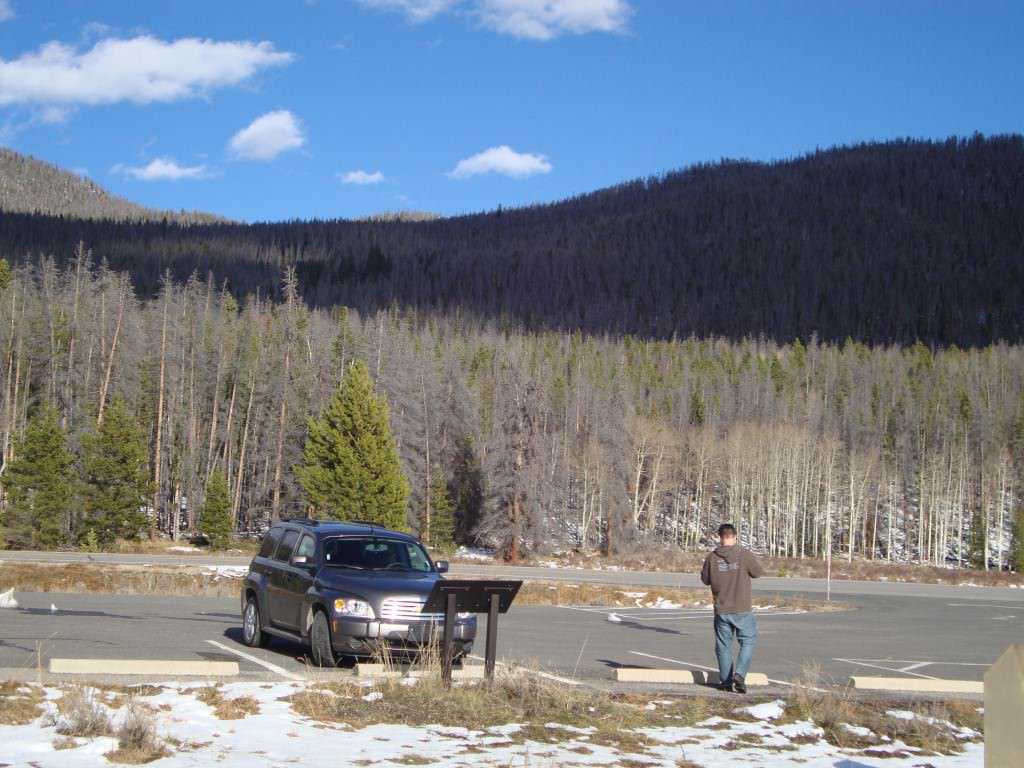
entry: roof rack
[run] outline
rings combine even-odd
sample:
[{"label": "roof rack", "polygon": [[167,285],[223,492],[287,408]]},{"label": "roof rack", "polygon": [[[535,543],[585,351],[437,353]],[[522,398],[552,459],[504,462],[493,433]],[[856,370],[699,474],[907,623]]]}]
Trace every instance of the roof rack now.
[{"label": "roof rack", "polygon": [[281,517],[281,522],[295,523],[313,526],[318,526],[321,522],[315,519],[294,517]]}]

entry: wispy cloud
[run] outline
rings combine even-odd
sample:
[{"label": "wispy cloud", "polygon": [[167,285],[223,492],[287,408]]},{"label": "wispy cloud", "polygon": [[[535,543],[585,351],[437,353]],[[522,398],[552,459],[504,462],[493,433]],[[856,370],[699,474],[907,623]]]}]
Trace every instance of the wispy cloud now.
[{"label": "wispy cloud", "polygon": [[155,158],[147,165],[138,167],[119,164],[110,169],[112,173],[125,176],[144,181],[176,181],[180,180],[205,178],[210,175],[205,165],[193,166],[180,166],[170,157]]},{"label": "wispy cloud", "polygon": [[0,0],[0,22],[6,21],[14,17],[14,10],[9,0]]},{"label": "wispy cloud", "polygon": [[358,4],[371,9],[403,13],[410,22],[417,23],[426,21],[438,15],[455,7],[462,0],[357,0]]},{"label": "wispy cloud", "polygon": [[379,171],[371,173],[361,170],[353,170],[338,175],[342,183],[353,185],[373,185],[381,183],[386,180],[385,176]]},{"label": "wispy cloud", "polygon": [[475,19],[480,26],[515,37],[541,41],[551,40],[563,34],[585,34],[593,32],[622,32],[628,29],[634,10],[629,0],[356,0],[365,8],[402,13],[411,23],[421,23],[447,12],[454,12]]},{"label": "wispy cloud", "polygon": [[550,40],[564,33],[583,34],[594,32],[621,32],[628,28],[633,9],[627,0],[476,0],[475,13],[483,25],[504,34],[541,41]]},{"label": "wispy cloud", "polygon": [[229,148],[236,157],[257,160],[271,160],[286,150],[296,149],[304,145],[306,141],[301,125],[295,116],[288,110],[277,110],[258,117],[250,125],[234,134],[229,143]]},{"label": "wispy cloud", "polygon": [[514,178],[524,178],[538,174],[548,174],[553,167],[546,156],[538,154],[518,153],[506,145],[490,148],[460,161],[448,175],[453,178],[462,179],[486,173],[496,173]]},{"label": "wispy cloud", "polygon": [[90,49],[81,51],[70,45],[54,42],[44,44],[38,50],[10,60],[0,59],[0,105],[100,105],[126,101],[141,104],[172,101],[203,96],[216,89],[241,84],[268,67],[284,65],[295,59],[292,53],[276,51],[270,42],[221,42],[191,38],[167,42],[146,35],[128,39],[110,38],[99,41]]}]

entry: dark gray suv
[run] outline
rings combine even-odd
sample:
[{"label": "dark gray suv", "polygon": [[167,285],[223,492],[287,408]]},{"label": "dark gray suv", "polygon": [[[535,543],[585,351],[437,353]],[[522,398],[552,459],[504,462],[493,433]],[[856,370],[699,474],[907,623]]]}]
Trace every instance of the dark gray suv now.
[{"label": "dark gray suv", "polygon": [[[270,527],[243,583],[241,597],[244,642],[250,646],[266,646],[272,636],[308,644],[314,664],[334,667],[339,657],[369,657],[386,647],[389,651],[414,654],[440,632],[443,621],[442,613],[425,613],[421,610],[434,584],[448,568],[444,560],[435,564],[421,544],[413,536],[367,524],[322,522],[304,519],[286,519]],[[456,659],[470,652],[476,632],[476,616],[459,614],[455,629]]]}]

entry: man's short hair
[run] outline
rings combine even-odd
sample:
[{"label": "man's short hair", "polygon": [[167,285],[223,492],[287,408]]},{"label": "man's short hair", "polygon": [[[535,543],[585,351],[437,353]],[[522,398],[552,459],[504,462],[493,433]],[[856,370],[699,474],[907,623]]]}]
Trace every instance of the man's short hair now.
[{"label": "man's short hair", "polygon": [[736,537],[736,530],[734,526],[730,523],[724,523],[719,526],[718,531],[719,536],[729,536]]}]

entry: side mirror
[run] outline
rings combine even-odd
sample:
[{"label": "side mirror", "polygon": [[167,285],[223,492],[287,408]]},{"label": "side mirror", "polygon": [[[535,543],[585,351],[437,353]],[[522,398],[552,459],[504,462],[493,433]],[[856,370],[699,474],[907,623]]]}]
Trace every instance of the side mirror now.
[{"label": "side mirror", "polygon": [[309,559],[309,558],[303,555],[293,556],[291,560],[291,565],[302,568],[309,568],[313,567],[313,563]]},{"label": "side mirror", "polygon": [[449,561],[438,561],[434,564],[438,573],[447,573],[449,570]]}]

